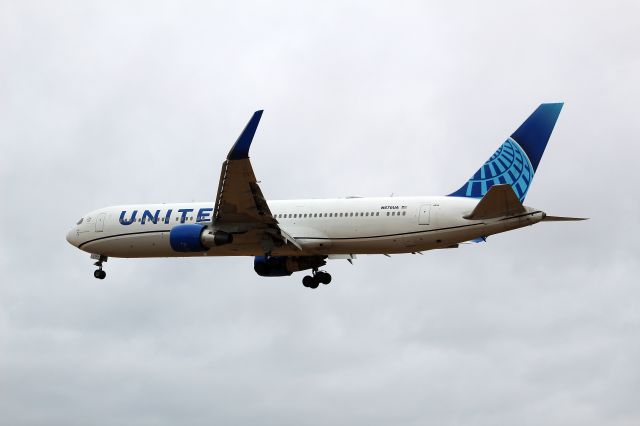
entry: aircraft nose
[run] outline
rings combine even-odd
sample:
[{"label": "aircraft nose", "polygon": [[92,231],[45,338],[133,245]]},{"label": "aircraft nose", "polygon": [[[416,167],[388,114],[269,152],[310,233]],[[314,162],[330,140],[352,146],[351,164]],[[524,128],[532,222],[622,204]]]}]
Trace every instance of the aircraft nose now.
[{"label": "aircraft nose", "polygon": [[76,229],[74,228],[69,231],[66,236],[66,239],[71,245],[76,246],[77,246],[77,236]]}]

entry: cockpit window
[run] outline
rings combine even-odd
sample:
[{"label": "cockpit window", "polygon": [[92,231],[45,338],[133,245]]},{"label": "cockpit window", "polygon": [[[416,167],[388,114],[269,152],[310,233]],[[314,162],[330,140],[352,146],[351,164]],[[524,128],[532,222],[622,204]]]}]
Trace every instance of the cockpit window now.
[{"label": "cockpit window", "polygon": [[82,223],[84,219],[85,218],[81,218],[77,223],[77,225],[83,224]]}]

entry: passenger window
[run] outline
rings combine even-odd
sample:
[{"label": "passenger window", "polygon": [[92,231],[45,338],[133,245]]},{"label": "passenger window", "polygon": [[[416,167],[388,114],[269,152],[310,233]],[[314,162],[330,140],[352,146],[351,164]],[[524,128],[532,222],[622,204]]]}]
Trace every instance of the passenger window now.
[{"label": "passenger window", "polygon": [[390,212],[386,212],[386,215],[389,216],[390,216]]},{"label": "passenger window", "polygon": [[376,212],[376,216],[379,216],[379,212]]},{"label": "passenger window", "polygon": [[403,214],[403,216],[406,216],[406,211],[404,211]]}]

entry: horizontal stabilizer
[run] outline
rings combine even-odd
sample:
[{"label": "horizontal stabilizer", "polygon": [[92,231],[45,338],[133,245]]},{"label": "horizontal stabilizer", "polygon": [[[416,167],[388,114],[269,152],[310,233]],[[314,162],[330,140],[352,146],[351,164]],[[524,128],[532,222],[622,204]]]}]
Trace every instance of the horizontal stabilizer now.
[{"label": "horizontal stabilizer", "polygon": [[482,220],[514,215],[525,212],[526,210],[509,184],[499,184],[491,187],[469,215],[464,216],[465,219],[474,220]]},{"label": "horizontal stabilizer", "polygon": [[544,221],[554,222],[573,221],[579,221],[588,220],[588,218],[567,217],[559,216],[553,216],[545,215],[545,217],[541,220]]}]

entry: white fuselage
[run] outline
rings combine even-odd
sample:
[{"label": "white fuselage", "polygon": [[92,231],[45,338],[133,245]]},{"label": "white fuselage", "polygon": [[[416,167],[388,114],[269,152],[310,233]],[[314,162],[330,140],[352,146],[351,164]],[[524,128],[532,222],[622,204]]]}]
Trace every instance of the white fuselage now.
[{"label": "white fuselage", "polygon": [[[483,220],[468,220],[463,217],[474,209],[479,200],[470,198],[444,197],[400,197],[292,200],[268,202],[269,207],[280,228],[296,240],[303,249],[287,244],[275,248],[270,254],[276,256],[336,255],[405,253],[452,247],[459,243],[534,224],[543,219],[544,212],[526,207],[526,213],[511,217]],[[187,253],[174,251],[169,244],[169,233],[174,226],[186,223],[210,224],[213,203],[180,203],[115,206],[94,211],[84,216],[81,222],[66,235],[70,243],[87,252],[112,257],[138,258],[143,257],[226,256],[260,256],[265,254],[252,231],[234,236],[233,243],[212,248],[202,252]]]}]

